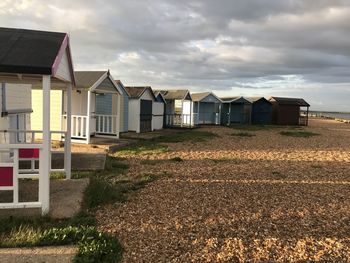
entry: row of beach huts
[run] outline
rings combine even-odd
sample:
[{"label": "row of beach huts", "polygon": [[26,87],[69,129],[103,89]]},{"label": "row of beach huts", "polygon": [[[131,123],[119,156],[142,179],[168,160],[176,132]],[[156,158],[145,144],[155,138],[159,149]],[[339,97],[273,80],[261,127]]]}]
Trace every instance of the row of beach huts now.
[{"label": "row of beach huts", "polygon": [[[89,143],[92,136],[114,137],[119,138],[119,134],[125,132],[133,132],[140,133],[174,127],[191,128],[200,125],[218,125],[251,124],[268,125],[272,124],[281,125],[308,125],[307,114],[303,115],[302,112],[307,112],[309,104],[302,99],[274,97],[267,99],[263,97],[218,97],[212,92],[192,93],[188,90],[154,90],[149,86],[126,86],[119,80],[114,79],[109,71],[74,71],[76,86],[72,92],[71,133],[72,139],[76,142]],[[42,130],[42,115],[43,101],[42,90],[27,87],[28,91],[23,93],[24,87],[20,88],[22,92],[18,92],[18,88],[13,86],[12,90],[23,103],[27,105],[26,112],[18,113],[12,117],[18,118],[11,129],[25,129]],[[67,92],[63,90],[51,90],[51,130],[65,130],[67,125]],[[62,134],[55,134],[52,139],[62,140]],[[2,90],[7,90],[5,85]]]},{"label": "row of beach huts", "polygon": [[[49,213],[50,197],[50,172],[64,172],[67,179],[71,179],[71,140],[88,144],[93,136],[119,138],[120,133],[132,131],[138,133],[162,129],[168,127],[192,128],[198,125],[209,124],[215,125],[252,124],[308,125],[307,114],[301,115],[302,107],[308,112],[309,104],[302,99],[272,97],[268,99],[241,97],[220,98],[211,92],[192,93],[187,90],[154,90],[150,87],[128,87],[112,76],[110,71],[74,71],[69,37],[67,33],[63,33],[7,28],[0,28],[0,107],[1,111],[0,122],[0,191],[13,191],[13,198],[11,202],[0,203],[0,209],[29,208],[41,208],[42,214]],[[38,200],[29,202],[19,201],[19,179],[39,179]],[[64,140],[64,148],[62,152],[64,161],[63,167],[53,169],[51,165],[52,155],[58,151],[52,149],[52,140]],[[30,162],[30,166],[23,169],[20,163],[24,161]]]}]

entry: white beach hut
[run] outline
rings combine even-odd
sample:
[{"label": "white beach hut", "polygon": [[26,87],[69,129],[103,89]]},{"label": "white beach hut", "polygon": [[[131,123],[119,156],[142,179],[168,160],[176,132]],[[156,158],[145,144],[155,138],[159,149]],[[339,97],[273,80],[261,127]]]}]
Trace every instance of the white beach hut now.
[{"label": "white beach hut", "polygon": [[[1,98],[1,112],[0,123],[2,130],[0,149],[1,153],[0,174],[0,191],[13,191],[13,202],[0,203],[0,209],[29,208],[41,208],[43,214],[49,213],[50,195],[51,150],[51,134],[56,133],[63,133],[65,138],[65,165],[64,170],[68,179],[70,178],[71,157],[70,146],[70,125],[67,126],[67,130],[59,131],[50,131],[50,92],[53,88],[67,91],[67,118],[70,124],[71,112],[71,92],[75,82],[68,35],[64,33],[48,32],[29,30],[5,28],[0,28],[0,68]],[[31,112],[29,87],[35,87],[43,90],[42,131],[31,130],[24,125],[29,117]],[[39,182],[39,189],[38,200],[33,202],[20,202],[19,197],[18,181],[24,178],[37,178]],[[29,172],[21,170],[19,164],[22,159],[39,161],[39,168],[32,167]],[[22,125],[15,126],[11,125],[11,117],[25,115],[25,117],[19,117],[18,120],[25,120]],[[36,141],[35,136],[41,133],[42,140]],[[19,91],[16,97],[13,92],[23,88],[23,93]]]}]

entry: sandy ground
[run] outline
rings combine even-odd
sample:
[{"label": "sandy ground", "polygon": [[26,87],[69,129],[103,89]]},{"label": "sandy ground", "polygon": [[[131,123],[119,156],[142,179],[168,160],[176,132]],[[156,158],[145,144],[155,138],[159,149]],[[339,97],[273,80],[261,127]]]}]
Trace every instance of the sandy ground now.
[{"label": "sandy ground", "polygon": [[[231,136],[238,130],[222,127],[206,127],[201,129],[215,132],[219,137],[206,142],[192,142],[169,144],[170,152],[144,156],[124,156],[131,165],[130,174],[167,174],[163,178],[152,183],[138,192],[127,203],[106,206],[97,213],[100,228],[115,234],[121,241],[125,249],[124,262],[247,262],[326,261],[346,262],[350,260],[350,125],[327,120],[312,120],[310,127],[303,130],[317,132],[319,136],[308,138],[296,138],[279,135],[280,129],[253,131],[255,137],[241,137]],[[142,159],[166,160],[173,157],[181,157],[185,161],[176,163],[161,161],[156,165],[146,165],[141,163]]]}]

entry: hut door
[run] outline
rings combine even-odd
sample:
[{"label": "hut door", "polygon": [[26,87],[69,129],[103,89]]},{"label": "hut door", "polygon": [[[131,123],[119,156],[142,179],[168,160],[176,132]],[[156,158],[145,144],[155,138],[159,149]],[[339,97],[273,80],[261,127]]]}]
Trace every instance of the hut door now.
[{"label": "hut door", "polygon": [[140,115],[140,132],[147,132],[152,130],[152,101],[150,100],[141,100]]}]

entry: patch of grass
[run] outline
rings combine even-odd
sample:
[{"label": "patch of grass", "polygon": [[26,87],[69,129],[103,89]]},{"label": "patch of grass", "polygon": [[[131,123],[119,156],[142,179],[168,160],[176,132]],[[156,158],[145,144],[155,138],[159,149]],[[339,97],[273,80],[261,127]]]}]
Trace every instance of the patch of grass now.
[{"label": "patch of grass", "polygon": [[[71,173],[72,179],[76,179],[87,178],[91,177],[95,174],[94,173],[93,171],[72,171]],[[64,172],[54,172],[50,174],[50,178],[53,179],[65,179],[65,177],[66,177]]]},{"label": "patch of grass", "polygon": [[169,160],[169,161],[174,162],[183,162],[183,159],[180,157],[175,157],[170,159]]},{"label": "patch of grass", "polygon": [[219,136],[215,134],[215,133],[203,131],[190,130],[188,131],[181,131],[174,134],[168,135],[159,136],[159,137],[153,139],[154,142],[161,143],[176,143],[188,141],[197,142],[202,142]]},{"label": "patch of grass", "polygon": [[231,136],[244,137],[254,137],[255,135],[255,134],[247,132],[240,132],[236,133],[232,133]]},{"label": "patch of grass", "polygon": [[130,155],[145,155],[152,154],[163,153],[168,151],[168,146],[164,145],[164,143],[176,143],[188,141],[197,142],[201,142],[206,141],[213,138],[218,137],[215,133],[202,131],[188,130],[190,131],[179,131],[175,133],[166,135],[162,135],[151,139],[140,139],[138,142],[120,149],[116,154],[117,156]]},{"label": "patch of grass", "polygon": [[285,136],[296,137],[303,138],[307,138],[320,135],[320,134],[312,132],[306,131],[282,131],[278,134]]},{"label": "patch of grass", "polygon": [[88,186],[85,190],[83,203],[85,207],[91,209],[99,206],[105,204],[116,202],[125,202],[126,198],[123,193],[123,192],[114,185],[105,180],[96,178],[91,178],[90,182]]},{"label": "patch of grass", "polygon": [[229,126],[230,128],[239,130],[252,131],[269,130],[274,129],[281,128],[281,126],[273,125],[250,125],[234,124]]},{"label": "patch of grass", "polygon": [[119,155],[123,155],[125,154],[134,155],[145,155],[150,154],[163,153],[168,151],[168,147],[167,146],[156,143],[152,140],[140,140],[139,142],[128,146],[121,149],[115,154]]},{"label": "patch of grass", "polygon": [[7,237],[3,237],[0,247],[21,247],[44,246],[74,245],[78,245],[78,251],[74,258],[74,262],[115,262],[120,261],[122,254],[122,248],[117,239],[109,234],[99,232],[95,227],[89,226],[75,226],[55,227],[44,229],[37,227],[37,228],[30,225],[21,225],[17,228],[13,228],[9,235]]},{"label": "patch of grass", "polygon": [[107,156],[106,160],[105,169],[103,172],[108,172],[112,171],[115,174],[122,174],[126,172],[130,167],[129,165],[123,162],[123,159],[111,156]]},{"label": "patch of grass", "polygon": [[311,168],[319,169],[324,168],[320,165],[311,165]]}]

